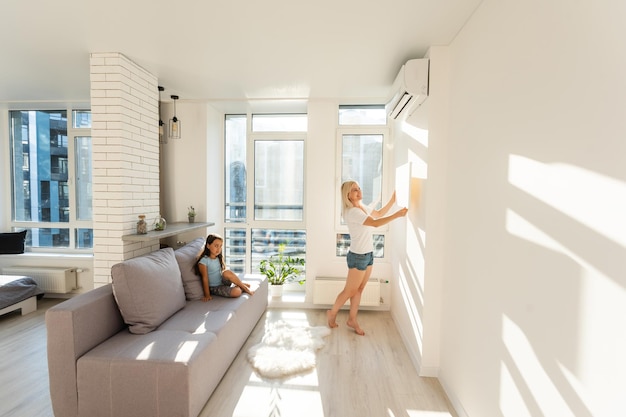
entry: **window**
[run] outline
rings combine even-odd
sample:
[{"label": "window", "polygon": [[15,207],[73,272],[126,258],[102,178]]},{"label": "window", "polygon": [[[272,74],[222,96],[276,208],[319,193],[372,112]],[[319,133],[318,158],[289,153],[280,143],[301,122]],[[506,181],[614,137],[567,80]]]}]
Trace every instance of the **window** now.
[{"label": "window", "polygon": [[288,220],[303,221],[304,153],[304,144],[302,140],[256,140],[255,145],[254,216],[255,220]]},{"label": "window", "polygon": [[[384,151],[385,139],[387,135],[385,110],[383,105],[340,105],[339,110],[338,148],[339,162],[338,171],[341,175],[341,182],[348,180],[356,180],[361,187],[363,196],[363,204],[379,210],[382,206],[382,198],[387,198],[384,175],[385,156]],[[337,223],[336,256],[345,256],[349,247],[349,236],[343,219],[339,215]],[[378,258],[384,257],[384,234],[374,234],[374,256]],[[341,202],[338,198],[338,213],[341,213]],[[387,228],[379,228],[378,232],[383,232]],[[341,184],[337,184],[338,190]]]},{"label": "window", "polygon": [[366,125],[372,125],[385,126],[387,123],[387,114],[383,105],[339,105],[339,125],[343,126]]},{"label": "window", "polygon": [[[350,238],[349,234],[345,233],[338,233],[336,237],[336,256],[341,257],[346,257],[350,244]],[[373,234],[373,254],[375,258],[384,258],[384,244],[385,236],[381,234]]]},{"label": "window", "polygon": [[363,193],[363,203],[367,205],[373,204],[375,208],[381,208],[381,199],[383,175],[383,142],[384,136],[382,133],[376,134],[342,133],[341,138],[341,176],[342,182],[350,179],[358,181]]},{"label": "window", "polygon": [[286,246],[285,252],[305,259],[306,243],[306,232],[304,228],[304,161],[307,114],[254,114],[250,115],[225,115],[225,221],[228,225],[225,231],[225,263],[236,273],[258,272],[259,261],[277,253],[279,243]]},{"label": "window", "polygon": [[68,249],[87,249],[93,246],[93,234],[91,226],[92,216],[91,139],[90,135],[91,115],[88,110],[60,111],[10,111],[9,116],[10,123],[12,204],[12,229],[27,229],[26,246],[31,248]]}]

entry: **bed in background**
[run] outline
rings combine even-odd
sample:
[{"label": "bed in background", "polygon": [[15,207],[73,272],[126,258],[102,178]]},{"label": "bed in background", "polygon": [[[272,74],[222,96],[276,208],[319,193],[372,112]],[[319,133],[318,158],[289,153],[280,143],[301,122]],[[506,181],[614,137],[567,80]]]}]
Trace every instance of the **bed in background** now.
[{"label": "bed in background", "polygon": [[37,309],[37,300],[43,298],[44,291],[40,289],[34,279],[26,276],[12,275],[0,275],[0,315],[5,314],[20,309],[22,315],[30,313]]}]

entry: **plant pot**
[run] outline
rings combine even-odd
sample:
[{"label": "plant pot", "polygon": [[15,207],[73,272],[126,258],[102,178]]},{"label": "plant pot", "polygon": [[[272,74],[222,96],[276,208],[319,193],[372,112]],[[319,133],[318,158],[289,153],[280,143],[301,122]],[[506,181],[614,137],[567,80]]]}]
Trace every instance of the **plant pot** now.
[{"label": "plant pot", "polygon": [[283,293],[283,285],[276,285],[270,284],[270,292],[272,297],[281,297]]},{"label": "plant pot", "polygon": [[195,216],[192,217],[191,215],[189,218],[188,216],[188,222],[190,223],[194,223],[195,221]]}]

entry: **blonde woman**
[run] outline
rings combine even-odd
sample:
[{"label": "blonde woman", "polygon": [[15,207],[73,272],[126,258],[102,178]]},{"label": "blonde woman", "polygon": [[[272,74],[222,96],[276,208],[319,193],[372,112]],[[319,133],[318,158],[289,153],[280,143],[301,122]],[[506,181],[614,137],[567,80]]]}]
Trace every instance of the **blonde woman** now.
[{"label": "blonde woman", "polygon": [[347,256],[348,274],[344,288],[338,295],[332,309],[327,311],[328,326],[332,328],[337,327],[336,318],[339,310],[349,298],[350,302],[349,316],[346,324],[360,335],[366,334],[358,324],[357,317],[362,293],[371,275],[373,264],[373,229],[385,225],[397,218],[405,216],[408,210],[407,208],[402,208],[389,215],[386,215],[396,201],[395,190],[389,201],[379,210],[372,210],[362,204],[362,193],[358,182],[350,180],[344,182],[341,187],[342,207],[343,218],[347,225],[350,237],[350,246]]}]

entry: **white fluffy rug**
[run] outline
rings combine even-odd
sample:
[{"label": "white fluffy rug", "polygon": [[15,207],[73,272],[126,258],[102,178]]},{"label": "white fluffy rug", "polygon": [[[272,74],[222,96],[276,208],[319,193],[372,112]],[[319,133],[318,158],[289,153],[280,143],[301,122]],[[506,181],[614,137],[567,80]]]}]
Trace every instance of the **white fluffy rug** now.
[{"label": "white fluffy rug", "polygon": [[292,326],[282,320],[268,325],[262,342],[251,347],[248,352],[248,359],[252,366],[260,376],[268,378],[282,378],[313,369],[316,364],[316,352],[325,345],[324,337],[330,335],[331,329],[325,326],[305,327]]}]

